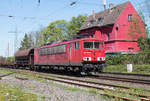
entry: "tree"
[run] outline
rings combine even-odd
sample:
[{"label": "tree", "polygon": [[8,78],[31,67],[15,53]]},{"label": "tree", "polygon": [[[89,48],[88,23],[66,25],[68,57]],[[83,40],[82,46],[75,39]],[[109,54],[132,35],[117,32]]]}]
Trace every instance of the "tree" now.
[{"label": "tree", "polygon": [[5,62],[6,58],[2,56],[0,56],[0,62]]},{"label": "tree", "polygon": [[69,38],[70,37],[71,38],[75,36],[76,36],[76,35],[80,28],[83,24],[87,18],[87,16],[80,15],[77,17],[72,17],[72,18],[67,27],[68,27]]},{"label": "tree", "polygon": [[[139,14],[139,15],[145,24],[148,23],[146,22],[149,18],[146,16],[145,15],[142,9],[140,9],[138,10]],[[148,38],[149,34],[149,30],[147,24],[146,26],[146,35]],[[146,4],[145,3],[145,5],[146,5]]]},{"label": "tree", "polygon": [[21,41],[21,45],[20,50],[22,50],[27,49],[31,47],[31,43],[30,38],[31,40],[30,35],[29,37],[26,33],[24,37],[25,38]]},{"label": "tree", "polygon": [[138,17],[137,16],[139,15],[134,14],[130,23],[129,29],[128,30],[128,34],[132,39],[133,40],[140,38],[138,37],[141,36],[146,33],[145,31],[145,27],[143,30],[142,27],[141,23],[138,22],[140,21]]},{"label": "tree", "polygon": [[39,47],[41,45],[42,39],[42,33],[44,30],[42,27],[40,30],[35,32],[34,35],[34,41],[35,39],[34,43],[34,47]]},{"label": "tree", "polygon": [[146,34],[148,38],[150,33],[149,27],[150,28],[149,24],[150,22],[150,1],[148,0],[144,0],[144,3],[142,0],[142,6],[139,1],[140,0],[136,0],[134,1],[138,3],[138,8],[137,6],[138,12],[140,16],[144,22],[146,25],[147,23],[146,30]]},{"label": "tree", "polygon": [[67,39],[68,34],[67,33],[67,29],[66,25],[67,27],[67,22],[64,20],[59,20],[57,21],[51,22],[48,27],[44,30],[43,30],[42,34],[42,38],[41,45],[42,45],[49,42],[54,42],[52,41],[56,42],[62,40]]},{"label": "tree", "polygon": [[13,57],[7,57],[6,61],[9,62],[14,62],[15,60],[15,58]]},{"label": "tree", "polygon": [[150,38],[145,37],[147,38],[141,37],[138,39],[138,46],[139,46],[141,51],[150,51]]}]

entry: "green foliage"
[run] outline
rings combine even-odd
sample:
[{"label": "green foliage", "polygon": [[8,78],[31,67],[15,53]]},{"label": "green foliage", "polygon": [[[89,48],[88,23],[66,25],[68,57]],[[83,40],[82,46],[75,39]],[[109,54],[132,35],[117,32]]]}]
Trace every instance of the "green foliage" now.
[{"label": "green foliage", "polygon": [[110,56],[106,57],[106,61],[108,65],[121,65],[130,64],[130,63],[139,65],[146,64],[150,64],[150,59],[149,61],[150,56],[150,52],[141,52],[137,54],[130,54],[122,55],[114,56]]},{"label": "green foliage", "polygon": [[7,57],[6,61],[8,62],[12,62],[16,60],[15,59],[14,57]]},{"label": "green foliage", "polygon": [[60,20],[52,22],[51,22],[48,27],[44,30],[43,29],[42,36],[42,40],[41,45],[42,45],[49,42],[53,42],[54,41],[55,42],[66,39],[67,37],[67,30],[65,29],[67,29],[66,25],[67,27],[67,22],[64,20]]},{"label": "green foliage", "polygon": [[103,72],[117,72],[121,73],[122,72],[126,72],[127,71],[126,66],[127,65],[108,65],[107,67],[103,69]]},{"label": "green foliage", "polygon": [[126,62],[127,58],[127,56],[125,55],[119,55],[115,56],[107,56],[106,59],[107,64],[111,65],[124,64]]},{"label": "green foliage", "polygon": [[33,94],[29,93],[27,93],[18,88],[14,88],[6,87],[6,84],[5,86],[1,84],[0,87],[0,97],[1,101],[37,101],[37,96]]},{"label": "green foliage", "polygon": [[77,36],[76,35],[80,28],[83,24],[84,22],[87,18],[87,16],[80,15],[77,17],[72,17],[72,18],[68,25],[68,32],[70,36],[71,37]]},{"label": "green foliage", "polygon": [[[125,64],[123,65],[108,65],[106,69],[105,67],[103,70],[103,72],[113,72],[126,73],[127,71],[127,65]],[[150,65],[133,65],[133,72],[132,73],[146,74],[150,74]]]},{"label": "green foliage", "polygon": [[139,46],[141,51],[146,51],[144,52],[149,51],[150,51],[150,38],[148,38],[140,37],[138,40],[138,46]]},{"label": "green foliage", "polygon": [[25,38],[21,41],[21,45],[20,50],[22,50],[27,49],[31,47],[31,36],[29,34],[29,37],[26,33],[24,37]]},{"label": "green foliage", "polygon": [[56,42],[58,41],[70,39],[74,37],[79,30],[82,25],[87,17],[85,16],[80,15],[77,17],[72,17],[71,21],[68,22],[64,20],[58,20],[50,23],[48,27],[42,31],[42,37],[41,35],[42,40],[41,40],[40,44],[43,45],[50,42]]}]

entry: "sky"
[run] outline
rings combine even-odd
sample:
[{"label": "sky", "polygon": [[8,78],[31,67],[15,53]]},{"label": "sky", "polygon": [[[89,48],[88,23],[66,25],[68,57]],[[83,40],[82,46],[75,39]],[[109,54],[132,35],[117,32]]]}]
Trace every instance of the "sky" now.
[{"label": "sky", "polygon": [[[39,5],[38,0],[1,0],[0,7],[0,56],[13,56],[15,50],[14,46],[16,45],[18,49],[20,47],[20,43],[26,33],[28,33],[41,30],[39,29],[41,28],[45,28],[50,22],[63,19],[69,21],[72,17],[77,16],[80,14],[85,15],[91,15],[93,10],[95,10],[95,12],[99,12],[104,10],[103,4],[103,0],[41,0]],[[107,6],[105,7],[108,8],[109,3],[112,3],[116,5],[123,3],[127,1],[131,1],[131,2],[138,11],[139,9],[143,11],[145,15],[147,14],[148,10],[149,9],[144,6],[143,7],[143,2],[145,1],[149,2],[150,0],[107,0],[106,1]],[[76,1],[76,4],[72,6],[70,4],[75,1]],[[16,33],[14,32],[17,32],[17,38],[15,37]],[[150,26],[150,22],[146,22],[149,24]],[[9,46],[9,50],[8,52],[8,48]]]}]

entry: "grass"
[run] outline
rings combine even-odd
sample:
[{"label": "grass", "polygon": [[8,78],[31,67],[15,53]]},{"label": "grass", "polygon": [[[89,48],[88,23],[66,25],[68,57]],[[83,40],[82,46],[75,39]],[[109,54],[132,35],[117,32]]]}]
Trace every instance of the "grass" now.
[{"label": "grass", "polygon": [[11,87],[6,84],[0,84],[0,97],[1,101],[38,101],[37,96],[35,94],[29,93],[24,91],[20,88]]},{"label": "grass", "polygon": [[[103,69],[103,72],[116,72],[123,73],[127,73],[127,66],[125,65],[108,65],[107,67]],[[131,73],[145,74],[150,74],[150,65],[145,65],[147,64],[141,65],[134,65],[133,63],[133,72]]]},{"label": "grass", "polygon": [[[127,97],[127,98],[131,98],[131,99],[137,100],[140,99],[140,97],[134,96],[133,95],[129,95],[129,92],[126,91],[116,90],[114,91],[105,90],[105,94],[108,94],[108,95],[118,96],[118,97]],[[112,97],[105,97],[105,96],[104,97],[105,99],[111,99],[111,101],[115,100],[114,101],[120,101],[120,99],[117,98],[112,98]],[[121,92],[120,91],[121,91]],[[122,92],[122,93],[121,93]]]},{"label": "grass", "polygon": [[[121,89],[117,89],[114,91],[105,90],[105,93],[111,95],[122,97],[125,97],[130,98],[135,100],[139,100],[141,98],[135,95],[129,95],[131,94],[144,95],[150,96],[150,92],[149,91],[145,91],[138,89],[127,89],[129,90]],[[104,97],[106,99],[110,99],[114,100],[114,98]],[[115,101],[120,101],[120,100],[116,98]]]},{"label": "grass", "polygon": [[0,74],[5,74],[14,73],[10,71],[9,70],[1,69],[0,69]]}]

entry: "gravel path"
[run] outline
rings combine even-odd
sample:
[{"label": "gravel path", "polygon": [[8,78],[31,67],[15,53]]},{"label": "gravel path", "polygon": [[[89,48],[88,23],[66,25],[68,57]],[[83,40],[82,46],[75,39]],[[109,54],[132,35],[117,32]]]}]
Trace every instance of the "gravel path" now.
[{"label": "gravel path", "polygon": [[79,91],[73,91],[67,90],[62,87],[54,86],[54,84],[46,82],[42,82],[33,80],[21,80],[14,78],[11,74],[11,76],[4,77],[1,81],[0,79],[0,83],[8,84],[14,87],[20,87],[24,89],[24,90],[28,92],[33,93],[44,99],[44,101],[105,101],[103,100],[102,100],[98,94],[91,93]]}]

